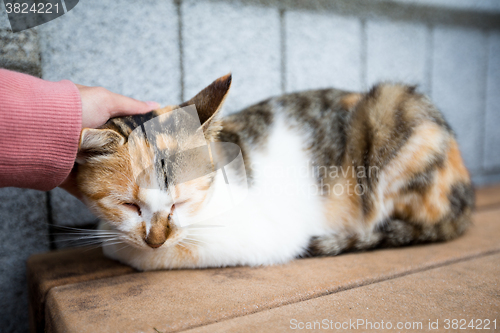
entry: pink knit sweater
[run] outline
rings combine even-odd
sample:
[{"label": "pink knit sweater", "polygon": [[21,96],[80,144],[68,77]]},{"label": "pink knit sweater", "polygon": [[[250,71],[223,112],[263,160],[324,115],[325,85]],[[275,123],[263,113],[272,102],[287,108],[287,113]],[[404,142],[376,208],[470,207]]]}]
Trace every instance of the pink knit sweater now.
[{"label": "pink knit sweater", "polygon": [[76,86],[71,81],[49,82],[27,75],[0,69],[0,187],[13,186],[47,191],[59,185],[67,177],[75,161],[81,129],[82,108],[80,95]]}]

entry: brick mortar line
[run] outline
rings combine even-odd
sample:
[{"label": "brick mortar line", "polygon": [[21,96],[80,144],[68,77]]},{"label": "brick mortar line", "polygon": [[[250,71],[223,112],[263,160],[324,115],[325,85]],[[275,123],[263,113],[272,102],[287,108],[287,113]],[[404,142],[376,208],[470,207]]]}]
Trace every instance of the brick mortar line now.
[{"label": "brick mortar line", "polygon": [[184,53],[183,29],[182,4],[182,0],[175,0],[176,11],[178,22],[177,20],[178,28],[178,39],[179,55],[180,89],[180,103],[184,102],[185,94],[185,84]]},{"label": "brick mortar line", "polygon": [[479,116],[481,129],[479,134],[480,138],[480,144],[481,146],[478,153],[481,163],[479,167],[481,173],[485,172],[486,166],[486,155],[487,157],[486,146],[487,139],[486,132],[486,125],[487,103],[488,80],[489,78],[489,63],[490,31],[483,28],[481,32],[482,46],[482,63],[480,63],[479,75],[478,79],[479,83],[479,99],[480,103],[479,108]]},{"label": "brick mortar line", "polygon": [[428,23],[450,26],[455,26],[476,27],[488,29],[500,29],[500,12],[485,10],[475,10],[471,8],[450,7],[437,5],[400,2],[395,2],[388,0],[381,1],[359,0],[312,0],[308,1],[290,0],[204,0],[208,2],[224,2],[232,4],[238,4],[240,3],[268,7],[280,7],[293,10],[305,10],[315,12],[332,12],[341,16],[362,18],[367,19],[386,20],[400,22]]},{"label": "brick mortar line", "polygon": [[361,33],[360,39],[361,39],[360,59],[361,63],[360,76],[361,74],[361,90],[365,91],[369,89],[368,76],[368,42],[367,19],[363,18],[359,20],[361,27],[360,33]]},{"label": "brick mortar line", "polygon": [[287,39],[286,24],[285,9],[281,8],[279,9],[280,31],[280,68],[281,74],[280,72],[281,88],[282,94],[286,93],[287,81],[287,72],[286,74],[287,66]]},{"label": "brick mortar line", "polygon": [[47,190],[45,200],[46,198],[46,208],[48,227],[47,225],[48,234],[49,248],[51,251],[56,250],[55,237],[54,232],[55,234],[54,221],[52,207],[52,194],[49,190],[48,192]]},{"label": "brick mortar line", "polygon": [[405,272],[397,273],[393,275],[385,277],[376,278],[369,280],[364,283],[354,283],[325,292],[304,297],[300,297],[296,300],[293,299],[289,301],[280,303],[274,306],[272,305],[263,307],[245,314],[231,316],[218,320],[177,330],[171,331],[172,333],[183,332],[200,327],[207,326],[218,323],[266,311],[271,310],[285,306],[299,303],[310,300],[327,296],[345,291],[370,285],[392,280],[419,273],[463,262],[500,253],[500,248],[480,253],[474,254],[460,258],[453,259],[425,267],[416,268],[416,269]]},{"label": "brick mortar line", "polygon": [[426,89],[426,93],[432,101],[432,86],[433,82],[432,78],[433,72],[434,61],[433,57],[434,53],[434,26],[431,24],[426,24],[426,42],[425,67],[426,85],[427,85]]}]

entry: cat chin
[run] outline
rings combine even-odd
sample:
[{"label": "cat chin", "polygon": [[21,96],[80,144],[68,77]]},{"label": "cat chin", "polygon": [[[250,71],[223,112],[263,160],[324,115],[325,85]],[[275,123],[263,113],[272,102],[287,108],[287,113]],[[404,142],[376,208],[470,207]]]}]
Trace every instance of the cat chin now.
[{"label": "cat chin", "polygon": [[180,250],[175,246],[163,246],[157,249],[145,248],[141,248],[131,245],[123,248],[123,245],[112,245],[108,246],[102,246],[103,254],[107,257],[133,267],[138,270],[143,271],[166,269],[189,268],[199,267],[195,254]]}]

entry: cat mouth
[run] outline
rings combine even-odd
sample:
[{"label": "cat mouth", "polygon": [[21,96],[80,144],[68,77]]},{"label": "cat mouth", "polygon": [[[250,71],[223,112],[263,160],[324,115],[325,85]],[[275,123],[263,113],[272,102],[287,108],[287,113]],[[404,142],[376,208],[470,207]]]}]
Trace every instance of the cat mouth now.
[{"label": "cat mouth", "polygon": [[148,243],[146,240],[146,244],[150,247],[154,249],[161,247],[164,243],[165,242],[159,243]]}]

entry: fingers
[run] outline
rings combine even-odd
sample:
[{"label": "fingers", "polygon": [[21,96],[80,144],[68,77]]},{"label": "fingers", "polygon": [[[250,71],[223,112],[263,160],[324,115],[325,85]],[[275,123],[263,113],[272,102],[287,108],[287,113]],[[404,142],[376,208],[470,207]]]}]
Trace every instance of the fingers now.
[{"label": "fingers", "polygon": [[157,102],[144,102],[114,93],[102,87],[89,87],[80,85],[76,85],[80,93],[82,104],[82,128],[96,128],[104,124],[110,118],[121,116],[135,115],[145,113],[161,107]]},{"label": "fingers", "polygon": [[123,116],[130,115],[140,114],[145,113],[161,107],[158,103],[149,101],[147,102],[138,101],[138,100],[114,93],[108,91],[109,95],[109,100],[111,101],[109,111],[111,117]]}]

